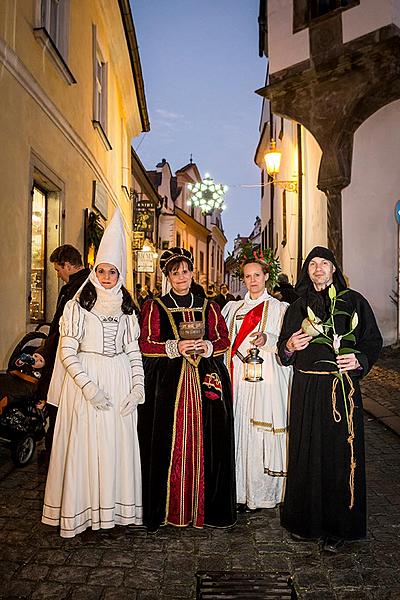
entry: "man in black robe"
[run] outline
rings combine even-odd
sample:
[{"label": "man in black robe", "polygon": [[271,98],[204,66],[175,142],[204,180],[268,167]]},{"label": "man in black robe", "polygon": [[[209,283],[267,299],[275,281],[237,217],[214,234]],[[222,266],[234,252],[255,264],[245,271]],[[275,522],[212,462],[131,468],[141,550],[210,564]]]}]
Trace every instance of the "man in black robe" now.
[{"label": "man in black robe", "polygon": [[[325,551],[336,552],[346,541],[366,538],[366,501],[363,414],[359,381],[371,368],[377,359],[382,346],[382,339],[371,308],[365,298],[357,292],[348,288],[343,275],[331,251],[323,247],[315,247],[306,258],[295,289],[300,298],[290,306],[286,312],[278,345],[278,352],[283,364],[295,366],[289,418],[289,459],[286,492],[280,521],[296,540],[322,539]],[[314,339],[302,330],[302,322],[308,316],[307,307],[311,308],[315,316],[324,323],[329,322],[331,303],[329,288],[332,282],[336,290],[336,313],[333,318],[335,329],[325,327],[325,333],[333,339],[333,330],[338,337],[347,333],[346,340],[335,338],[340,344],[339,354],[335,353],[331,343],[322,336]],[[358,322],[353,331],[349,332],[355,324],[353,314],[357,312]],[[345,391],[343,397],[341,377]]]}]

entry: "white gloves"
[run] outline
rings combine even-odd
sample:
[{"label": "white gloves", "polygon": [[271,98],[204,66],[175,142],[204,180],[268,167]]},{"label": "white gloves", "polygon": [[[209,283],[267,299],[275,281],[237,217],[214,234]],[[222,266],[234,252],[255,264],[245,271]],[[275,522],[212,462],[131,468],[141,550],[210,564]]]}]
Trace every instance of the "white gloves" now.
[{"label": "white gloves", "polygon": [[89,401],[93,406],[95,409],[99,410],[108,411],[112,407],[112,403],[106,393],[104,392],[100,389],[99,388],[95,395],[92,399],[89,399]]},{"label": "white gloves", "polygon": [[130,415],[137,408],[138,404],[144,403],[144,390],[142,385],[136,385],[128,395],[124,399],[121,404],[121,415],[124,417]]}]

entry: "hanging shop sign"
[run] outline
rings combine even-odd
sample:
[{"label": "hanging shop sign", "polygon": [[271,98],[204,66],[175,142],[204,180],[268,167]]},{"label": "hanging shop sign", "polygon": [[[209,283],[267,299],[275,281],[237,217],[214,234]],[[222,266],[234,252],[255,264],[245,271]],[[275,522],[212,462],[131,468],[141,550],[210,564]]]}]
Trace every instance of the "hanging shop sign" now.
[{"label": "hanging shop sign", "polygon": [[132,234],[132,250],[139,250],[143,247],[144,239],[144,232],[140,231],[133,231]]},{"label": "hanging shop sign", "polygon": [[154,272],[154,259],[153,252],[149,251],[136,251],[136,271],[140,273],[150,273]]},{"label": "hanging shop sign", "polygon": [[151,238],[154,229],[155,215],[155,208],[153,202],[146,200],[137,200],[134,210],[134,231],[140,231],[144,233],[147,237]]}]

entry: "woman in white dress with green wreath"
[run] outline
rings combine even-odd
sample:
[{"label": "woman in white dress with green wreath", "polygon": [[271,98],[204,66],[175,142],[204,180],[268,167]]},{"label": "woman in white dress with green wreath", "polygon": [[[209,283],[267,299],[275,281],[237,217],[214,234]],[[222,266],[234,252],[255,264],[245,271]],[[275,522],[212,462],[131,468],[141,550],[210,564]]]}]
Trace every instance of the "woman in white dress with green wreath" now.
[{"label": "woman in white dress with green wreath", "polygon": [[141,354],[138,346],[139,328],[132,299],[123,285],[126,272],[126,246],[121,215],[118,208],[104,234],[97,254],[95,268],[75,298],[67,303],[60,324],[60,339],[56,363],[48,395],[48,403],[59,405],[45,493],[42,523],[60,527],[60,536],[70,538],[90,527],[94,530],[111,528],[115,525],[142,524],[142,498],[140,457],[137,433],[137,405],[144,402],[144,380]]},{"label": "woman in white dress with green wreath", "polygon": [[[290,393],[291,369],[280,365],[276,346],[284,314],[288,305],[271,296],[266,289],[266,281],[276,276],[279,269],[278,263],[269,250],[254,250],[249,243],[243,249],[238,262],[238,269],[248,291],[243,300],[229,302],[223,309],[222,313],[227,323],[231,345],[227,358],[227,365],[231,375],[233,390],[237,494],[238,510],[248,512],[262,508],[273,508],[283,501],[286,461],[288,399]],[[262,381],[253,382],[244,380],[244,359],[252,347],[258,347],[262,361]]]}]

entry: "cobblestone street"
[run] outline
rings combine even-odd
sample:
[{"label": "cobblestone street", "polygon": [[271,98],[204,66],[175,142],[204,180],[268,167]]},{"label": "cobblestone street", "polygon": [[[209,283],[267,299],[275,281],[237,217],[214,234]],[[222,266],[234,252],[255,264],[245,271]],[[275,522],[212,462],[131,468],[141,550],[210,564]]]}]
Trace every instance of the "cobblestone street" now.
[{"label": "cobblestone street", "polygon": [[[196,573],[200,571],[229,571],[288,572],[293,576],[298,597],[302,599],[329,600],[334,599],[369,600],[400,599],[400,438],[372,415],[365,414],[369,513],[369,539],[365,542],[348,545],[336,556],[323,555],[315,543],[294,543],[280,526],[278,510],[265,510],[250,516],[240,514],[237,526],[229,530],[164,528],[156,534],[148,534],[144,528],[116,528],[107,532],[87,532],[71,540],[62,540],[55,529],[40,524],[46,465],[37,458],[25,469],[14,469],[6,448],[0,448],[0,597],[4,599],[18,598],[47,599],[100,599],[167,600],[194,599],[196,595]],[[399,354],[382,359],[363,385],[365,395],[399,417],[400,389]]]}]

